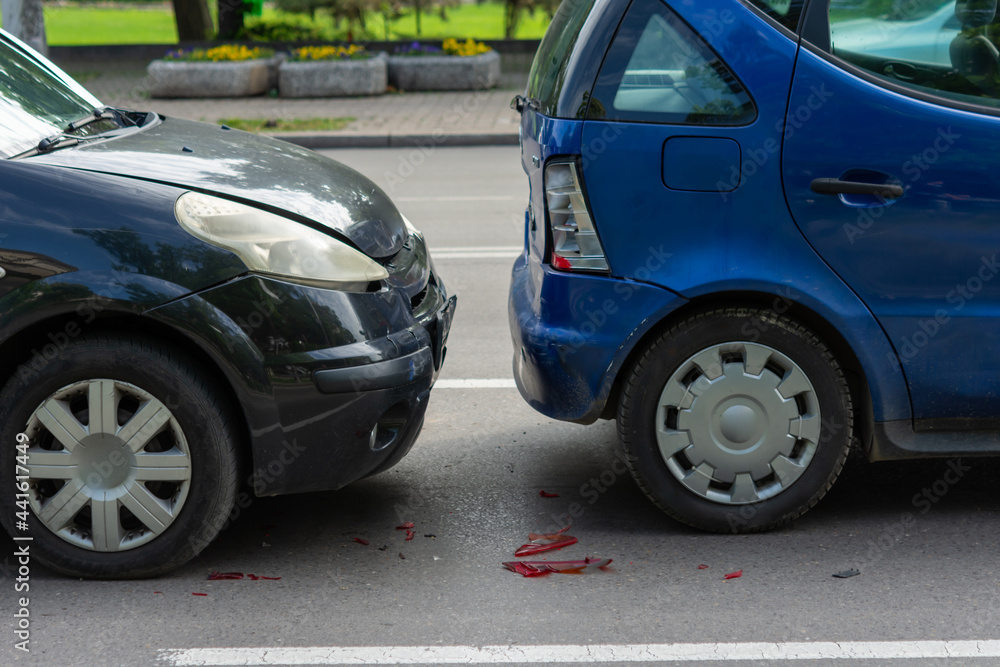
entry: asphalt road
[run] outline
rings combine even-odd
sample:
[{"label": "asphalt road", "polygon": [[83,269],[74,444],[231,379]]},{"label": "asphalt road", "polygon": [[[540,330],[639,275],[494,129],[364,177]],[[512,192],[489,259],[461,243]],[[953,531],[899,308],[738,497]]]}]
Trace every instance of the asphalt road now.
[{"label": "asphalt road", "polygon": [[[411,454],[393,470],[336,492],[256,500],[199,558],[175,573],[150,581],[98,582],[67,580],[34,565],[30,573],[31,654],[14,650],[14,579],[0,580],[1,664],[76,665],[192,664],[207,654],[173,653],[168,649],[261,648],[244,656],[307,661],[335,651],[281,651],[280,647],[375,647],[360,656],[391,655],[378,646],[453,647],[466,663],[480,646],[526,646],[523,661],[565,665],[573,646],[618,645],[639,645],[677,643],[709,646],[698,661],[669,664],[725,665],[775,664],[774,655],[750,647],[743,660],[720,643],[766,642],[779,652],[830,641],[863,653],[876,642],[991,640],[1000,639],[1000,569],[997,545],[1000,477],[996,459],[952,462],[962,473],[947,475],[947,460],[883,465],[852,460],[832,492],[815,509],[787,528],[763,535],[723,536],[697,533],[676,524],[650,505],[618,463],[615,426],[607,421],[588,427],[553,422],[533,412],[512,388],[434,389],[424,432]],[[511,350],[506,317],[506,291],[528,189],[514,148],[438,150],[328,151],[385,186],[417,227],[424,229],[443,277],[460,299],[443,380],[509,379]],[[558,554],[568,560],[596,556],[615,559],[608,572],[525,579],[501,568],[531,531],[554,528],[575,503],[583,510],[571,529],[580,542]],[[805,652],[793,664],[1000,664],[996,657],[898,660],[836,660]],[[206,581],[210,571],[237,571],[281,580]],[[15,545],[3,536],[0,564],[9,567]],[[633,653],[648,664],[668,664],[640,645]],[[414,521],[416,536],[409,543],[395,525]],[[840,580],[830,575],[853,567],[862,573]],[[509,649],[500,657],[517,665],[517,652]],[[743,577],[725,581],[723,575],[740,570]],[[926,489],[936,502],[919,500]],[[560,497],[540,498],[541,489]]]}]

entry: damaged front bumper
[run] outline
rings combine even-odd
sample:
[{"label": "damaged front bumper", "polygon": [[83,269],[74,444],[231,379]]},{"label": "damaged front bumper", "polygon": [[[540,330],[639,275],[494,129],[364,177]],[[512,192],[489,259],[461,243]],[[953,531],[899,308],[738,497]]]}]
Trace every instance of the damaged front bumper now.
[{"label": "damaged front bumper", "polygon": [[248,275],[147,312],[148,316],[188,334],[220,368],[234,390],[243,413],[252,450],[253,471],[247,480],[258,496],[334,489],[393,466],[407,453],[420,433],[431,389],[442,364],[456,302],[437,277],[421,239],[416,237],[412,248],[394,261],[390,277],[378,292],[354,293],[310,287],[258,275]]}]

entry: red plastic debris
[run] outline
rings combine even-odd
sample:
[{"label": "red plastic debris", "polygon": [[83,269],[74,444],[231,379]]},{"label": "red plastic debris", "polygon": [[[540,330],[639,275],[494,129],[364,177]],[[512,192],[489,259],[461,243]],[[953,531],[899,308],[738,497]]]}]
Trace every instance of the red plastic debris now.
[{"label": "red plastic debris", "polygon": [[412,530],[407,530],[405,541],[410,541],[414,538],[415,534],[416,533]]},{"label": "red plastic debris", "polygon": [[728,580],[732,579],[739,578],[743,575],[742,569],[738,571],[727,574],[724,576],[724,580]]},{"label": "red plastic debris", "polygon": [[193,592],[192,595],[195,596],[206,596],[209,594],[203,593]]},{"label": "red plastic debris", "polygon": [[709,566],[705,564],[701,564],[697,566],[699,570],[709,569]]},{"label": "red plastic debris", "polygon": [[563,534],[568,528],[568,526],[556,532],[548,534],[541,534],[529,533],[529,544],[524,544],[515,551],[515,557],[520,557],[533,555],[563,548],[571,545],[577,543],[577,538]]},{"label": "red plastic debris", "polygon": [[544,567],[537,567],[533,564],[528,562],[515,561],[513,562],[506,562],[502,563],[503,567],[513,572],[520,574],[525,577],[535,577],[549,574],[554,571]]},{"label": "red plastic debris", "polygon": [[253,581],[262,580],[280,580],[282,577],[269,577],[252,574],[245,574],[238,572],[213,572],[209,575],[208,580],[241,580],[245,577]]},{"label": "red plastic debris", "polygon": [[396,527],[396,530],[406,530],[413,529],[415,526],[414,522],[408,521]]},{"label": "red plastic debris", "polygon": [[560,494],[556,493],[553,493],[547,492],[543,490],[540,490],[539,495],[540,497],[545,498],[558,498]]},{"label": "red plastic debris", "polygon": [[554,550],[558,550],[577,543],[577,538],[570,536],[562,536],[556,540],[548,543],[537,543],[525,544],[518,548],[514,553],[515,557],[519,557],[530,556]]},{"label": "red plastic debris", "polygon": [[354,537],[353,540],[354,541],[360,544],[365,546],[369,545],[369,541],[366,539],[358,537]]},{"label": "red plastic debris", "polygon": [[162,591],[154,591],[153,594],[162,594]]},{"label": "red plastic debris", "polygon": [[583,560],[569,561],[517,561],[501,563],[504,568],[528,578],[547,575],[552,573],[571,574],[581,574],[599,569],[603,570],[612,563],[611,559],[587,558]]}]

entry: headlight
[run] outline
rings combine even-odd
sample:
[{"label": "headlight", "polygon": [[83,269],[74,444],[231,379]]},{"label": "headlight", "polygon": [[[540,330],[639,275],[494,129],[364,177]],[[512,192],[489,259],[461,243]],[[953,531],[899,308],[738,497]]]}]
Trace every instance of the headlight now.
[{"label": "headlight", "polygon": [[383,280],[389,276],[386,269],[367,256],[330,236],[287,218],[235,202],[195,192],[187,192],[178,198],[175,205],[175,215],[183,228],[198,238],[234,253],[253,271],[280,276],[298,282],[328,287],[365,289],[370,282]]}]

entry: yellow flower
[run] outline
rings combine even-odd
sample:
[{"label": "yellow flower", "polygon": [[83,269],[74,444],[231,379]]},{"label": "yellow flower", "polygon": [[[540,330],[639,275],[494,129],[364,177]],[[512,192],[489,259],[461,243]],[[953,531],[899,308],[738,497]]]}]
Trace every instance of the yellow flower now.
[{"label": "yellow flower", "polygon": [[364,53],[364,47],[356,44],[352,44],[348,46],[331,46],[333,45],[303,47],[292,50],[292,59],[297,61],[333,60],[354,58]]},{"label": "yellow flower", "polygon": [[481,42],[477,42],[471,38],[463,42],[457,40],[452,38],[444,41],[442,45],[443,51],[447,54],[462,57],[473,56],[488,52],[493,49]]},{"label": "yellow flower", "polygon": [[269,57],[274,54],[272,50],[255,47],[251,48],[244,45],[235,45],[229,44],[207,49],[196,49],[188,53],[181,52],[172,59],[195,61],[208,61],[212,62],[235,61],[242,61]]}]

